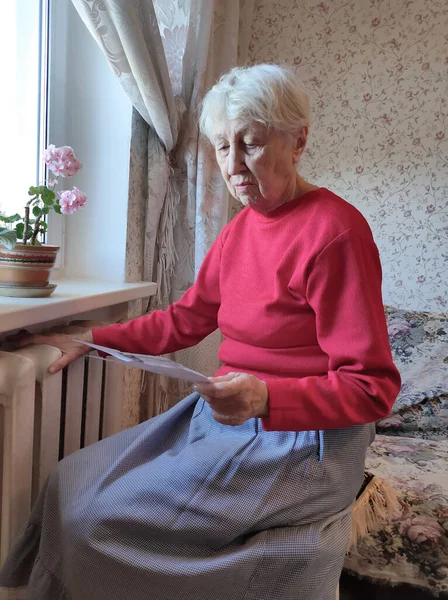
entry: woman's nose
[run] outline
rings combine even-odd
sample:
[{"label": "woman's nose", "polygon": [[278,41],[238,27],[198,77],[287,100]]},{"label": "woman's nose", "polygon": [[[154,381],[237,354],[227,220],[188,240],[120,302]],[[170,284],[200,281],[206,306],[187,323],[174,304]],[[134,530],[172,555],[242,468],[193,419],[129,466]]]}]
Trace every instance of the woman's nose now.
[{"label": "woman's nose", "polygon": [[231,146],[229,150],[228,159],[228,163],[227,168],[229,176],[233,176],[238,174],[244,170],[245,166],[243,153],[238,148]]}]

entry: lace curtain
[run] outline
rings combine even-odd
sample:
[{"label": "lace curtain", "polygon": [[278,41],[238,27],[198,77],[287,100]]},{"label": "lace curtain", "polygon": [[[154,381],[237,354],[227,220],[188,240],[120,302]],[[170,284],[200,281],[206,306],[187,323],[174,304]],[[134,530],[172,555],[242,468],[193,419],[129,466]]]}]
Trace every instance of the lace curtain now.
[{"label": "lace curtain", "polygon": [[[194,281],[200,265],[209,247],[233,211],[225,186],[217,169],[211,148],[199,137],[197,123],[199,104],[205,92],[221,74],[246,60],[254,0],[72,0],[82,19],[103,51],[134,106],[130,161],[130,179],[127,238],[127,281],[157,281],[158,294],[145,309],[165,308],[172,302],[178,300]],[[147,382],[147,394],[151,403],[145,416],[159,413],[177,401],[189,391],[184,383],[150,375]],[[218,366],[217,351],[220,339],[218,331],[195,348],[176,353],[175,359],[206,374],[212,374]],[[134,307],[132,317],[139,312]]]}]

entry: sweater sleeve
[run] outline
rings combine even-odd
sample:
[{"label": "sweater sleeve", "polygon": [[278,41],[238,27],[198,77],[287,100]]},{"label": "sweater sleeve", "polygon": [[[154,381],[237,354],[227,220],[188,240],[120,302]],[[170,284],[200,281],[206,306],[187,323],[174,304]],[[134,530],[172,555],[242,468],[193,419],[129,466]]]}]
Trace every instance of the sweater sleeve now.
[{"label": "sweater sleeve", "polygon": [[102,328],[93,328],[93,335],[94,343],[123,351],[146,354],[157,355],[172,352],[192,346],[198,343],[217,328],[217,316],[220,305],[220,292],[219,277],[222,246],[222,234],[215,242],[207,254],[200,268],[196,282],[187,290],[179,301],[170,305],[167,310],[157,310],[149,314],[132,320],[124,324],[116,324]]},{"label": "sweater sleeve", "polygon": [[328,372],[319,376],[311,376],[298,379],[291,378],[266,380],[269,393],[269,416],[263,419],[263,427],[267,430],[319,430],[342,428],[375,421],[388,415],[400,388],[400,376],[392,360],[381,294],[381,266],[378,251],[371,235],[361,235],[349,229],[337,237],[321,251],[310,268],[306,284],[307,301],[315,313],[317,340],[321,348],[328,355]]}]

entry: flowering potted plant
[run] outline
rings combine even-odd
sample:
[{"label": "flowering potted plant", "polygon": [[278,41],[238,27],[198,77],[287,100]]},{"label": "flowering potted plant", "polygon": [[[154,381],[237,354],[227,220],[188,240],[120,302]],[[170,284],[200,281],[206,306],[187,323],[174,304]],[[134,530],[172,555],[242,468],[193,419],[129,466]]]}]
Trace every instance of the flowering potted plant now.
[{"label": "flowering potted plant", "polygon": [[49,295],[56,286],[49,287],[49,276],[54,264],[59,247],[41,244],[38,237],[46,233],[48,225],[45,218],[52,210],[59,214],[72,214],[85,205],[87,199],[85,194],[75,186],[70,190],[55,192],[59,177],[68,178],[72,177],[82,168],[82,164],[76,157],[71,147],[65,146],[58,148],[51,144],[44,153],[44,158],[47,168],[55,176],[44,185],[30,187],[28,192],[30,199],[26,202],[23,215],[15,214],[10,216],[0,215],[0,221],[4,226],[0,226],[0,295],[11,295],[10,288],[27,288],[26,295]]}]

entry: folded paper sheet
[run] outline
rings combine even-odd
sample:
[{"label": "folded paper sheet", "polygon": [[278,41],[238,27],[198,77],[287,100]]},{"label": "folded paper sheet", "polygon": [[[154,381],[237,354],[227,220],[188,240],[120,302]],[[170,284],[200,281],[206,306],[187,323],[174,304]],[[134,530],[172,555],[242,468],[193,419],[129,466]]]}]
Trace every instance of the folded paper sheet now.
[{"label": "folded paper sheet", "polygon": [[75,340],[88,346],[100,352],[110,355],[129,366],[155,373],[183,380],[194,383],[209,382],[207,377],[199,373],[169,359],[163,357],[140,354],[136,354],[118,351],[118,350],[94,344]]}]

